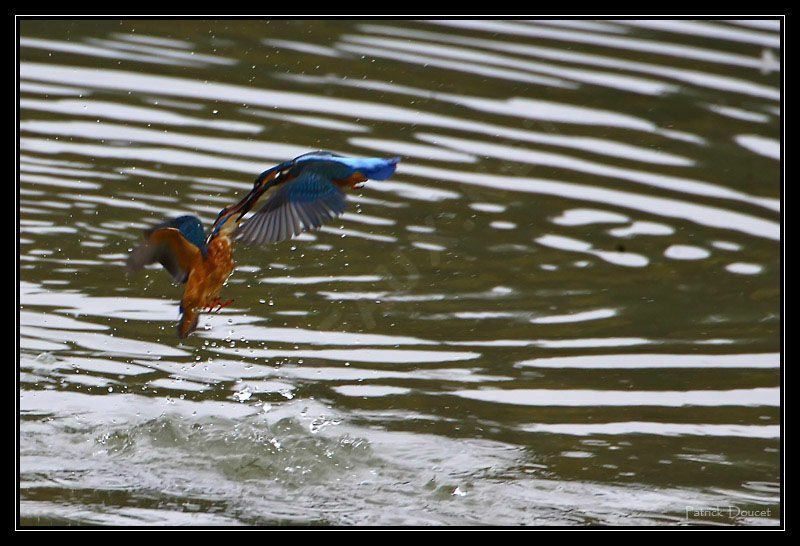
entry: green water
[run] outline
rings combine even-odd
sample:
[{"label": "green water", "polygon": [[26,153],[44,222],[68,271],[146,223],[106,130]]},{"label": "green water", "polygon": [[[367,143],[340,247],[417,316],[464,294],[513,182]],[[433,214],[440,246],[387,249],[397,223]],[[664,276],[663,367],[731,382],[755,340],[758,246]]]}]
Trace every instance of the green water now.
[{"label": "green water", "polygon": [[[780,33],[777,21],[199,21],[20,21],[19,188],[19,521],[26,525],[773,525],[780,524],[780,207]],[[349,211],[328,227],[267,248],[235,248],[236,269],[220,297],[235,301],[219,314],[203,315],[198,332],[182,341],[174,333],[182,288],[157,268],[126,277],[124,259],[146,226],[178,214],[196,214],[207,223],[250,188],[255,175],[277,163],[318,148],[354,156],[404,157],[394,177],[353,193]]]}]

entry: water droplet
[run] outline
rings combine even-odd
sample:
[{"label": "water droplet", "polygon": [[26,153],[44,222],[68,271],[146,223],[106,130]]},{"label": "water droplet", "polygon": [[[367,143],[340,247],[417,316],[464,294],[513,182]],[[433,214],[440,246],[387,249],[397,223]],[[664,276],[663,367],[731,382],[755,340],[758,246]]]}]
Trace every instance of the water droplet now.
[{"label": "water droplet", "polygon": [[233,396],[234,399],[240,402],[243,402],[251,398],[252,394],[246,386],[245,388],[240,391],[234,393]]}]

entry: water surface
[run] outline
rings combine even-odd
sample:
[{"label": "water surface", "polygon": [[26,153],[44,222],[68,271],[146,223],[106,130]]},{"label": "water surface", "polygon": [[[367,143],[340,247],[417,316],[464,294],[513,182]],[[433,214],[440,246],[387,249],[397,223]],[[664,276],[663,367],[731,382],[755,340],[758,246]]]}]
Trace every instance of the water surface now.
[{"label": "water surface", "polygon": [[[780,520],[780,65],[779,21],[103,21],[23,20],[20,25],[19,144],[20,522],[25,525],[586,525],[777,525]],[[404,156],[392,180],[368,183],[340,221],[266,249],[236,248],[237,269],[222,293],[235,304],[201,320],[200,331],[184,341],[174,335],[181,289],[156,268],[128,278],[123,262],[144,228],[167,216],[194,213],[206,222],[249,189],[256,174],[276,163],[319,148],[354,156]]]}]

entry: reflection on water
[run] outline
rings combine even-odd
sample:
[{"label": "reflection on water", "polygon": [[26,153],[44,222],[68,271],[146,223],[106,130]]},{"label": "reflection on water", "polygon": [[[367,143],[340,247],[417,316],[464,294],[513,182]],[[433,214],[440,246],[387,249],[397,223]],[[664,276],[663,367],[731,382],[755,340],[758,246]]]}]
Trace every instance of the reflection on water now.
[{"label": "reflection on water", "polygon": [[[26,21],[21,21],[19,102],[20,408],[20,504],[22,524],[216,525],[327,524],[429,525],[715,524],[776,525],[780,520],[780,105],[780,21],[220,21]],[[253,176],[267,167],[315,148],[356,155],[404,156],[395,178],[368,184],[345,215],[327,227],[264,250],[237,248],[237,268],[224,293],[236,302],[218,314],[202,316],[199,332],[183,341],[173,335],[180,289],[156,268],[126,278],[123,263],[142,230],[165,216],[193,213],[207,223],[251,186]],[[687,510],[730,506],[764,515],[687,517]]]}]

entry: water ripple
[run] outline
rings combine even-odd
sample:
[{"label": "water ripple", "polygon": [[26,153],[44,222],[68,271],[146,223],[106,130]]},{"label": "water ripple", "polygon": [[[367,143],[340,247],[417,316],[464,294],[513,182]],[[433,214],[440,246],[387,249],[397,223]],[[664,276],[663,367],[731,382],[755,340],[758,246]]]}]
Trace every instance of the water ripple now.
[{"label": "water ripple", "polygon": [[[496,20],[398,21],[23,20],[19,45],[19,344],[20,512],[22,525],[359,525],[776,525],[780,511],[781,293],[781,20]],[[354,156],[403,156],[395,176],[350,193],[348,211],[324,228],[266,248],[235,248],[236,269],[220,296],[235,302],[218,313],[203,314],[196,334],[178,341],[174,330],[182,288],[155,267],[127,277],[124,260],[143,229],[177,214],[196,214],[205,224],[252,187],[253,176],[270,166],[316,148]],[[766,516],[690,517],[685,507],[732,506],[767,510]]]}]

